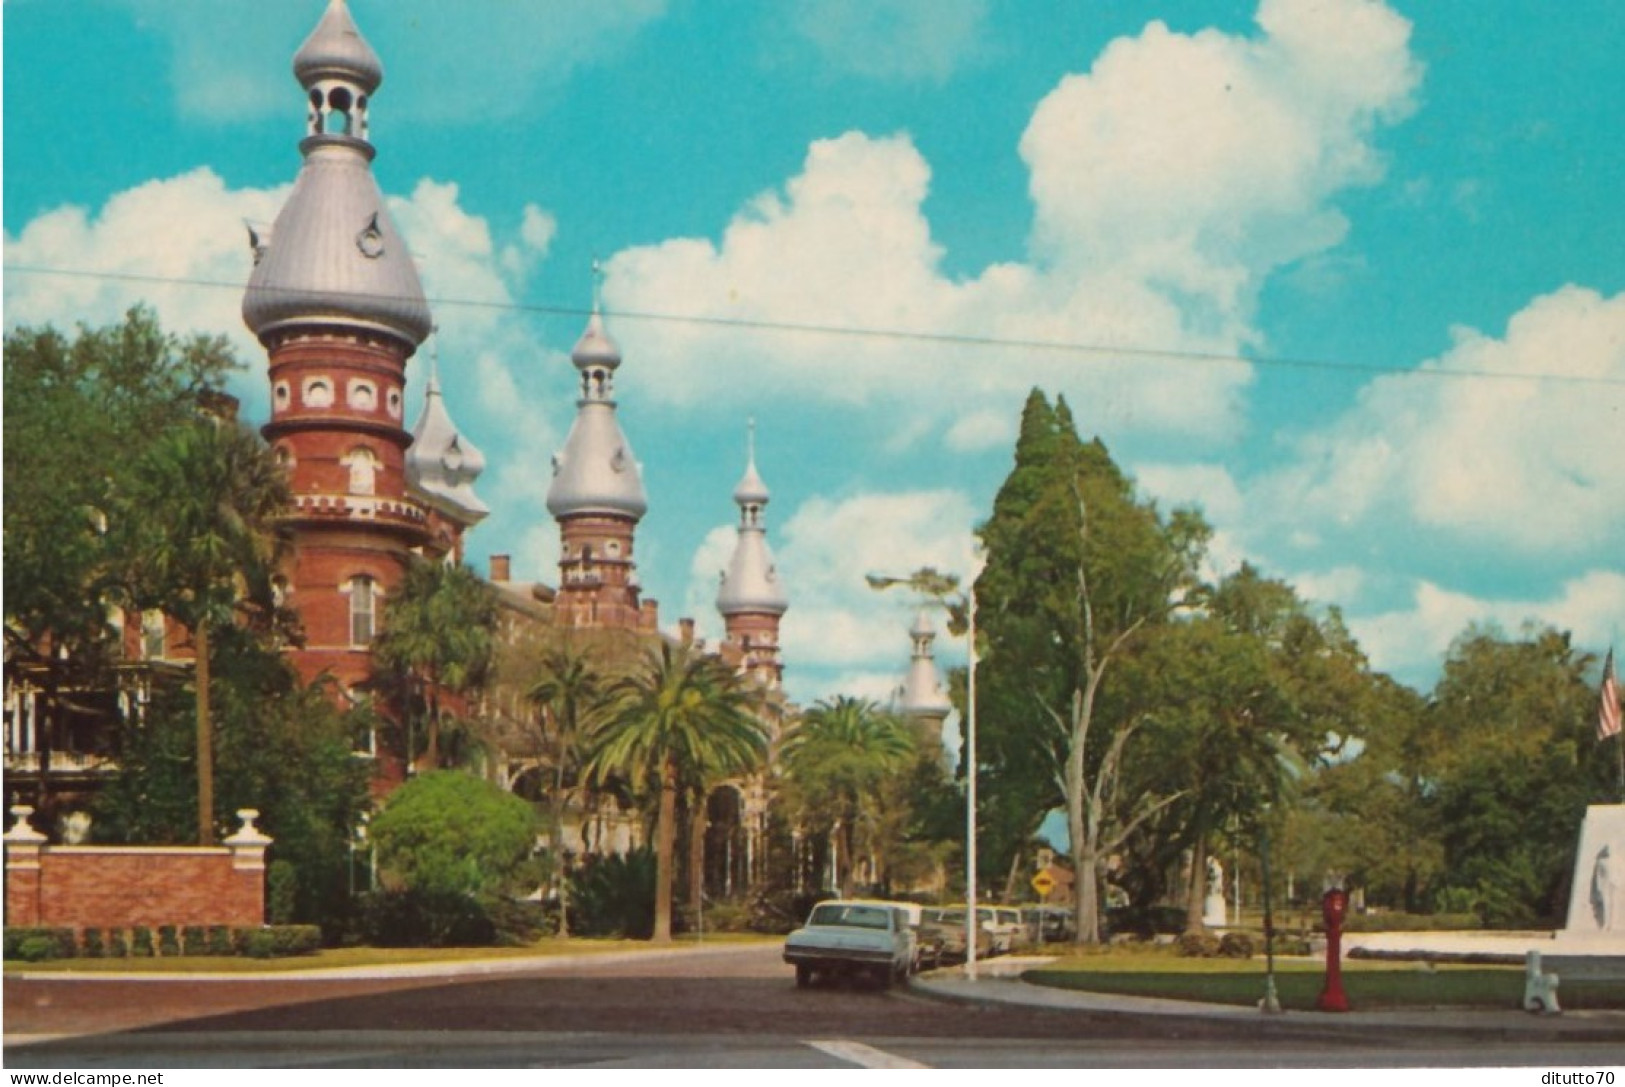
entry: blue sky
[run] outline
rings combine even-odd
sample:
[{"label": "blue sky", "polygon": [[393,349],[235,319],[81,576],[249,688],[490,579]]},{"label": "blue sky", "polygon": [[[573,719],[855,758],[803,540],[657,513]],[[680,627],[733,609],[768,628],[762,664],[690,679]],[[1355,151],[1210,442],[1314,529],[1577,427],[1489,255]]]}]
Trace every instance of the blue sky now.
[{"label": "blue sky", "polygon": [[[1248,559],[1323,605],[1338,605],[1377,666],[1424,687],[1468,621],[1553,622],[1597,650],[1625,629],[1625,143],[1620,142],[1623,9],[1610,0],[1146,2],[992,3],[988,0],[804,0],[800,3],[351,1],[353,15],[386,67],[371,113],[376,172],[431,294],[447,406],[490,463],[477,488],[495,513],[470,536],[470,561],[510,552],[517,577],[553,581],[558,542],[543,504],[550,464],[575,411],[567,351],[582,328],[598,258],[610,330],[624,349],[619,408],[651,497],[636,545],[646,593],[716,637],[715,584],[732,545],[747,418],[756,417],[771,541],[792,600],[783,630],[788,688],[797,699],[888,692],[906,665],[909,602],[868,592],[863,573],[972,567],[971,534],[1008,469],[1019,406],[1032,385],[1066,395],[1078,417],[1163,504],[1198,503],[1216,526],[1215,573]],[[263,358],[236,312],[251,263],[242,221],[270,222],[297,172],[305,104],[288,66],[325,0],[13,0],[4,7],[5,323],[111,322],[135,299],[153,302],[167,328],[227,333],[248,366],[237,387],[251,418],[265,417]]]}]

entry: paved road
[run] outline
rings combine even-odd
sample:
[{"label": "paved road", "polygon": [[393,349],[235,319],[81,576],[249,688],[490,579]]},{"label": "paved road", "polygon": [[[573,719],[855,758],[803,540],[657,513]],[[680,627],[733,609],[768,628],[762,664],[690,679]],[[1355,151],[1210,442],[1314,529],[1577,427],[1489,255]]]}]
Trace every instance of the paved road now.
[{"label": "paved road", "polygon": [[829,987],[798,991],[775,945],[523,966],[501,976],[300,980],[5,980],[6,1063],[8,1067],[701,1067],[1051,1067],[1346,1067],[1400,1067],[1621,1062],[1621,1050],[1580,1041],[1534,1047],[1514,1041],[1444,1043],[1323,1030],[1300,1023],[1265,1022],[1241,1028],[1233,1021],[1120,1015],[1110,1012],[941,1003],[911,992]]}]

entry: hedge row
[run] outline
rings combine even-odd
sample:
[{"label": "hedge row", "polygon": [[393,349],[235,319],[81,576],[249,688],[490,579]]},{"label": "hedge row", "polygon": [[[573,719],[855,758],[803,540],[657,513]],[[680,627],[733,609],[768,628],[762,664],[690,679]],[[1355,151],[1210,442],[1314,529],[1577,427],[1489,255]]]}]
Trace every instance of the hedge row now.
[{"label": "hedge row", "polygon": [[233,928],[226,926],[173,926],[118,928],[87,927],[76,937],[75,929],[63,927],[7,927],[4,931],[4,959],[32,962],[64,958],[126,958],[238,955],[257,958],[282,957],[316,952],[321,947],[321,929],[313,925],[281,925],[256,928]]},{"label": "hedge row", "polygon": [[1481,917],[1474,913],[1450,913],[1416,914],[1396,912],[1370,912],[1358,914],[1351,914],[1344,920],[1343,931],[1363,933],[1405,931],[1439,931],[1475,930],[1483,928]]}]

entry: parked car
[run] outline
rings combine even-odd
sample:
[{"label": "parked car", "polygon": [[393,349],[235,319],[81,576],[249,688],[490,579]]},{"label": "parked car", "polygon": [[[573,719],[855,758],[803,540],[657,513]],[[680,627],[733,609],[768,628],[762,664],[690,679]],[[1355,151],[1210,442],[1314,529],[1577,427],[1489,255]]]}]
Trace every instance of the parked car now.
[{"label": "parked car", "polygon": [[890,904],[850,901],[833,901],[816,904],[804,925],[787,936],[783,952],[784,961],[795,966],[797,987],[807,988],[818,977],[850,976],[867,978],[882,988],[907,979],[914,966],[915,940],[906,911]]},{"label": "parked car", "polygon": [[[930,939],[939,942],[938,964],[953,964],[966,962],[966,909],[962,906],[929,908],[922,911],[921,929],[923,934],[928,933]],[[984,927],[978,927],[976,953],[979,960],[992,956],[992,933]]]},{"label": "parked car", "polygon": [[996,939],[1002,939],[1004,953],[1014,953],[1027,950],[1033,943],[1019,908],[999,906],[993,907],[994,921],[994,930]]},{"label": "parked car", "polygon": [[1071,940],[1076,932],[1075,919],[1071,908],[1051,905],[1041,905],[1023,908],[1023,918],[1031,940],[1037,944],[1064,942]]}]

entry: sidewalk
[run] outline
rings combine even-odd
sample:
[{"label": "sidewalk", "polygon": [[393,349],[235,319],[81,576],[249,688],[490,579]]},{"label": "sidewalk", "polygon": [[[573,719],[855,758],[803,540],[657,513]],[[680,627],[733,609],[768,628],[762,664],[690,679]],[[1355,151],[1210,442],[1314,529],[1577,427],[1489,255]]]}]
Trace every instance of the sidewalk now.
[{"label": "sidewalk", "polygon": [[1413,1033],[1429,1038],[1594,1042],[1614,1040],[1625,1046],[1625,1011],[1572,1011],[1557,1015],[1541,1015],[1516,1010],[1443,1008],[1393,1009],[1349,1012],[1291,1011],[1272,1016],[1248,1007],[1060,989],[1020,981],[1018,973],[1051,960],[1041,957],[1016,957],[978,963],[979,977],[972,982],[957,968],[929,972],[911,980],[912,991],[942,1000],[997,1003],[1025,1007],[1141,1017],[1145,1016],[1226,1021],[1241,1029],[1257,1029],[1261,1034],[1294,1035]]}]

